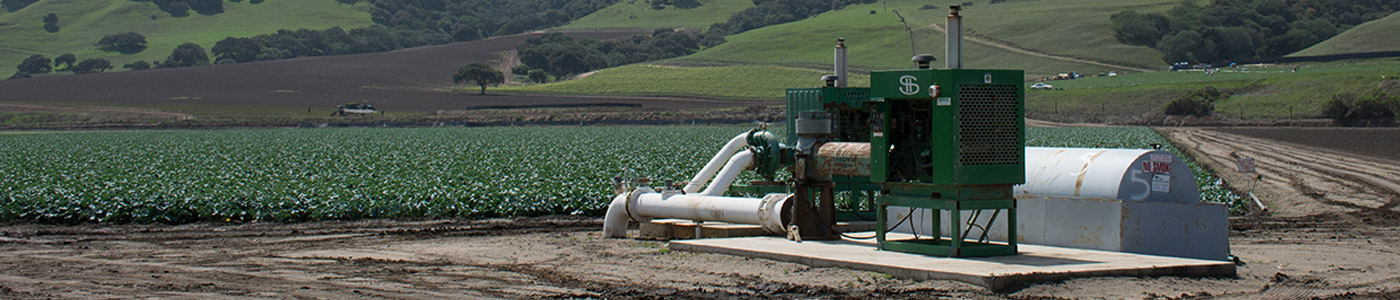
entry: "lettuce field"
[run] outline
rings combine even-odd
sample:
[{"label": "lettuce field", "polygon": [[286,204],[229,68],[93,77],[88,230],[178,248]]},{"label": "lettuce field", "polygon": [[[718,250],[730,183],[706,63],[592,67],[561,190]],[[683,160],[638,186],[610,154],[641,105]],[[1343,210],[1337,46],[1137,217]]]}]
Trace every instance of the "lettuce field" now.
[{"label": "lettuce field", "polygon": [[[186,223],[205,220],[242,222],[257,220],[288,221],[371,218],[495,217],[552,214],[601,215],[611,198],[611,178],[629,170],[654,179],[687,179],[729,138],[750,128],[746,127],[556,127],[357,129],[297,129],[14,133],[0,134],[0,220],[53,223],[128,222]],[[1149,128],[1031,128],[1027,143],[1037,146],[1116,147],[1141,148],[1166,141]],[[1193,163],[1205,201],[1238,203],[1238,197],[1219,187],[1216,180]]]}]

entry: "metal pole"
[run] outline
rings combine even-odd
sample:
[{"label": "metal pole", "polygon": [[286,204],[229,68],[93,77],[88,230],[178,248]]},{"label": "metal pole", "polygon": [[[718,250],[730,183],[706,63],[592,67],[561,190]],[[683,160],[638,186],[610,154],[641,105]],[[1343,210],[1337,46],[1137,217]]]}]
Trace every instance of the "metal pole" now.
[{"label": "metal pole", "polygon": [[947,17],[946,26],[946,56],[945,54],[946,69],[962,69],[962,36],[963,32],[962,25],[962,18],[959,14],[960,6],[955,5],[950,7],[950,13]]}]

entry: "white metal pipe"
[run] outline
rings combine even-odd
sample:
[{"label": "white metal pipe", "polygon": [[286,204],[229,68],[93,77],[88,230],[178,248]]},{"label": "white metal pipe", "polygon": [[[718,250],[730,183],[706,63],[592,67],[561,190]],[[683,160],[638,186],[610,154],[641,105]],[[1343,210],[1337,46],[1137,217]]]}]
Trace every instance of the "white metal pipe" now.
[{"label": "white metal pipe", "polygon": [[639,222],[647,222],[654,219],[670,218],[700,221],[715,221],[742,224],[757,224],[769,232],[778,233],[784,232],[781,216],[782,210],[791,194],[770,194],[761,199],[685,194],[671,192],[659,193],[649,188],[640,188],[632,192],[618,195],[609,207],[604,224],[604,236],[612,238],[625,237],[628,220],[633,219]]},{"label": "white metal pipe", "polygon": [[962,69],[962,41],[963,39],[962,18],[959,14],[959,6],[953,6],[950,13],[947,17],[946,26],[946,44],[945,69]]},{"label": "white metal pipe", "polygon": [[719,172],[714,181],[707,186],[701,193],[702,195],[715,196],[721,196],[737,178],[742,171],[749,169],[752,165],[753,151],[746,150],[733,155],[729,161]]},{"label": "white metal pipe", "polygon": [[834,53],[834,57],[835,75],[838,76],[836,83],[837,87],[847,87],[847,49],[843,38],[838,38]]},{"label": "white metal pipe", "polygon": [[733,156],[735,152],[743,148],[747,143],[746,141],[748,133],[746,132],[738,135],[728,141],[702,169],[682,190],[686,193],[695,193],[701,190],[714,174],[728,160]]}]

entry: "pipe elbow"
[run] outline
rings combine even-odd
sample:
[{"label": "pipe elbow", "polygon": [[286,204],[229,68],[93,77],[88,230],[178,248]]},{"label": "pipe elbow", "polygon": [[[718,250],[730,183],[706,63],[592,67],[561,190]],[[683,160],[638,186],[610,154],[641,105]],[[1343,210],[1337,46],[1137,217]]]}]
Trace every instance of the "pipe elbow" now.
[{"label": "pipe elbow", "polygon": [[631,218],[627,209],[630,196],[631,193],[624,193],[616,196],[609,206],[604,219],[603,233],[606,238],[625,238],[627,235],[628,222]]}]

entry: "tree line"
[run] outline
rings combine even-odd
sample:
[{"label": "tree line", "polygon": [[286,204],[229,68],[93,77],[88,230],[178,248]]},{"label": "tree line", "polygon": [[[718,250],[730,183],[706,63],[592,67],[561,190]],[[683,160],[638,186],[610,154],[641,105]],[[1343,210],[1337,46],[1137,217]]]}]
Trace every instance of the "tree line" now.
[{"label": "tree line", "polygon": [[280,30],[274,33],[244,38],[230,37],[218,42],[211,50],[218,64],[284,59],[289,58],[393,51],[397,49],[475,40],[492,36],[515,34],[562,25],[611,4],[614,0],[472,0],[457,1],[435,0],[336,0],[341,4],[371,3],[374,7],[369,10],[375,26],[347,30],[337,27],[324,30]]},{"label": "tree line", "polygon": [[712,24],[709,28],[709,32],[725,35],[731,35],[766,26],[802,20],[833,9],[839,9],[849,5],[861,3],[865,4],[876,3],[876,0],[752,0],[755,6],[744,10],[729,17],[726,21]]},{"label": "tree line", "polygon": [[1185,1],[1163,13],[1140,13],[1131,9],[1111,15],[1110,20],[1117,38],[1125,44],[1148,46],[1163,51],[1165,62],[1215,63],[1271,57],[1278,57],[1298,51],[1334,36],[1361,23],[1387,16],[1400,8],[1400,0],[1368,0],[1346,1],[1324,0],[1213,0],[1203,7],[1191,1]]}]

